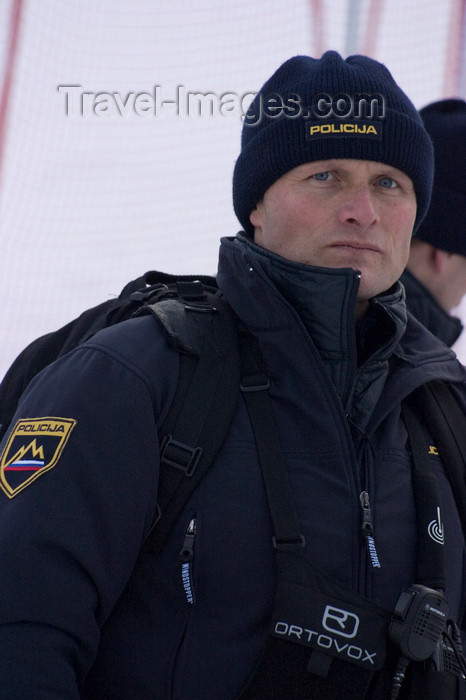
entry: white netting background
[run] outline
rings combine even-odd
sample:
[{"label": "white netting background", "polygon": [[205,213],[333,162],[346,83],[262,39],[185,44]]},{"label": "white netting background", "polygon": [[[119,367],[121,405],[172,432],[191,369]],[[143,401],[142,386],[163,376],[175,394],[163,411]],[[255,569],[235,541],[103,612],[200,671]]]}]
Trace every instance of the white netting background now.
[{"label": "white netting background", "polygon": [[[38,335],[58,327],[85,308],[118,293],[127,281],[154,267],[173,272],[215,272],[219,236],[234,234],[239,227],[231,206],[231,174],[239,149],[241,122],[240,114],[194,115],[178,114],[175,105],[141,115],[129,107],[126,114],[95,114],[92,96],[85,116],[80,115],[79,100],[66,112],[66,93],[57,86],[79,85],[85,93],[117,93],[124,101],[129,94],[147,93],[153,96],[156,84],[162,100],[174,100],[179,86],[182,92],[244,95],[257,89],[284,59],[298,53],[317,55],[331,47],[343,53],[365,52],[384,62],[418,107],[451,94],[465,96],[461,28],[463,0],[297,0],[288,1],[174,0],[169,3],[153,0],[5,0],[0,5],[0,70],[4,73],[14,57],[14,71],[0,151],[0,252],[1,258],[0,377],[23,346]],[[18,41],[14,55],[7,51],[13,30],[11,11],[20,9]],[[457,346],[466,361],[466,346]]]}]

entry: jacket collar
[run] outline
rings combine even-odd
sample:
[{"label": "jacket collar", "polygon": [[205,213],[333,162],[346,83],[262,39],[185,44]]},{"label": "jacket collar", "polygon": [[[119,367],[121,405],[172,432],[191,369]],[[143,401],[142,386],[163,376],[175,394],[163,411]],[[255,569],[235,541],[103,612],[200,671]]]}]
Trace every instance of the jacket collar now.
[{"label": "jacket collar", "polygon": [[[243,245],[239,238],[222,238],[217,279],[220,288],[237,315],[253,334],[260,338],[266,364],[274,373],[269,377],[275,384],[301,386],[305,395],[325,394],[329,388],[328,373],[333,370],[325,364],[314,340],[294,306],[279,291],[267,272],[267,259],[253,253],[255,247]],[[381,340],[377,353],[371,355],[358,372],[359,383],[354,386],[355,397],[366,395],[367,407],[359,409],[365,413],[357,417],[358,427],[370,421],[367,432],[371,433],[390,411],[397,407],[402,399],[419,386],[433,379],[464,383],[466,374],[453,352],[431,334],[410,314],[406,317],[403,288],[397,283],[388,294],[373,299],[371,306],[375,309],[383,308],[381,319],[390,319],[394,326],[385,339]],[[349,310],[348,295],[352,294],[354,270],[325,271],[329,276],[318,277],[323,284],[334,275],[346,281],[347,294],[342,303],[347,305],[339,310],[345,322],[354,330],[353,309]],[[319,286],[319,302],[323,318],[328,313],[329,305],[325,303],[327,290]],[[371,394],[371,370],[377,375],[376,390]],[[302,362],[312,362],[313,369],[308,373],[303,367]],[[377,358],[381,360],[383,374],[378,374]],[[389,381],[381,385],[385,380],[387,364],[389,368]],[[376,398],[380,397],[371,418]],[[327,394],[327,400],[334,402],[334,398]],[[351,406],[358,408],[356,399]],[[318,272],[323,268],[312,268]]]},{"label": "jacket collar", "polygon": [[260,247],[248,239],[238,236],[235,242],[242,250],[255,268],[259,268],[279,294],[298,315],[316,347],[345,410],[360,427],[364,427],[383,388],[388,370],[388,362],[405,330],[406,324],[406,314],[403,287],[398,283],[387,293],[372,299],[366,317],[355,326],[355,307],[360,277],[360,272],[350,269],[331,269],[306,265],[289,261]]}]

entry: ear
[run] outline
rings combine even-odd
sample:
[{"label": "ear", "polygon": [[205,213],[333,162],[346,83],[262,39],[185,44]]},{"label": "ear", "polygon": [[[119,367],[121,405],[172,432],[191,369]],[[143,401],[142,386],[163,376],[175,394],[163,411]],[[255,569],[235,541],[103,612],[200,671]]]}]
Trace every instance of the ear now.
[{"label": "ear", "polygon": [[432,252],[433,262],[434,268],[437,273],[443,273],[445,270],[451,257],[451,253],[437,248],[434,248]]},{"label": "ear", "polygon": [[254,206],[254,208],[250,214],[249,219],[254,228],[261,228],[262,224],[262,212],[261,201]]}]

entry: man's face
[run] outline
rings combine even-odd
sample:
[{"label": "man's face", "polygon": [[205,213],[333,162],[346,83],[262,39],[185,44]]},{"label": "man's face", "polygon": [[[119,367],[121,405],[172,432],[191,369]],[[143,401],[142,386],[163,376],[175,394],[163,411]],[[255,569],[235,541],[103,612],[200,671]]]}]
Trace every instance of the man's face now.
[{"label": "man's face", "polygon": [[362,273],[358,296],[359,310],[364,311],[368,299],[390,288],[400,276],[408,260],[411,236],[416,214],[416,199],[412,182],[408,176],[394,167],[376,162],[350,159],[337,159],[306,163],[291,170],[272,184],[251,214],[250,219],[255,229],[255,243],[289,260],[316,266],[335,268],[352,268]]}]

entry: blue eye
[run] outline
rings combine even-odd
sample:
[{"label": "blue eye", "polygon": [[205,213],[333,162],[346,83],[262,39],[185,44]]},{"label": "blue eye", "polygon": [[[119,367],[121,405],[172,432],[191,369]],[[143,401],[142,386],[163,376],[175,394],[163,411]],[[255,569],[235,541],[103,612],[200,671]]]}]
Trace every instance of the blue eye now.
[{"label": "blue eye", "polygon": [[332,174],[328,171],[322,171],[324,172],[317,173],[312,176],[314,180],[315,179],[321,181],[326,181],[330,179]]},{"label": "blue eye", "polygon": [[383,176],[385,177],[380,178],[378,182],[381,187],[386,188],[394,188],[398,187],[398,185],[396,181],[392,178],[388,176]]}]

